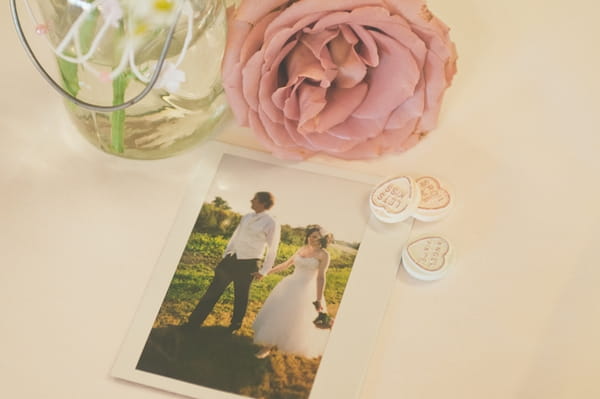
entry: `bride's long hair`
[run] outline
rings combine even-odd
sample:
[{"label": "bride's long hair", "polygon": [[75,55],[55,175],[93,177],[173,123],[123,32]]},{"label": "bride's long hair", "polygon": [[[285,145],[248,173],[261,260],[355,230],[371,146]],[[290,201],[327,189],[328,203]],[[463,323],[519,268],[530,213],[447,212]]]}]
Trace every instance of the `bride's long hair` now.
[{"label": "bride's long hair", "polygon": [[319,225],[314,224],[307,226],[305,233],[305,238],[304,243],[307,244],[308,242],[308,237],[313,233],[318,231],[321,235],[320,244],[321,244],[321,248],[325,249],[330,244],[334,242],[333,234],[327,232]]}]

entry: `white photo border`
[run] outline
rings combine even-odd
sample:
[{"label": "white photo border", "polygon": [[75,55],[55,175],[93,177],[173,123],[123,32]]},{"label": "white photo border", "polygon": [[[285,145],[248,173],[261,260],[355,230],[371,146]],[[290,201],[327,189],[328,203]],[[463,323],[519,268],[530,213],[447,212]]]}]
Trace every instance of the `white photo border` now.
[{"label": "white photo border", "polygon": [[[368,210],[368,199],[365,199],[365,209],[357,209],[357,217],[365,217],[366,230],[352,268],[325,352],[322,358],[309,395],[309,399],[343,398],[347,399],[358,398],[388,301],[394,286],[403,248],[409,237],[412,226],[412,218],[401,223],[387,224],[379,222]],[[249,398],[239,395],[181,381],[136,369],[157,314],[186,245],[200,209],[211,186],[222,157],[227,154],[289,168],[376,185],[384,177],[363,174],[310,162],[290,162],[279,160],[268,154],[213,141],[201,146],[197,170],[182,203],[128,333],[111,371],[111,376],[194,398],[219,399]]]}]

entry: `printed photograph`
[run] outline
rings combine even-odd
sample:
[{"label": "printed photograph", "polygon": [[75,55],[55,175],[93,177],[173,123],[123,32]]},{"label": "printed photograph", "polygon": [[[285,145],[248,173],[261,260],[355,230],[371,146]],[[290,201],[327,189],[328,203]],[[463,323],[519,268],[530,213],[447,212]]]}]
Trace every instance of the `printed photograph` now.
[{"label": "printed photograph", "polygon": [[207,195],[199,206],[200,211],[137,363],[137,370],[249,398],[282,399],[308,398],[322,358],[327,355],[327,346],[344,293],[367,223],[366,217],[361,211],[372,186],[368,184],[235,156],[224,153]]}]

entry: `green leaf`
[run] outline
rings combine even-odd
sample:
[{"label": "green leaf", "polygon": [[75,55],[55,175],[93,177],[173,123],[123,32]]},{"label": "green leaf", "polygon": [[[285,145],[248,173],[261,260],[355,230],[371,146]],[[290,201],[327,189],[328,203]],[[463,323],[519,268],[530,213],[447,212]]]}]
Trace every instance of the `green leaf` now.
[{"label": "green leaf", "polygon": [[[124,150],[124,132],[125,110],[111,112],[111,148],[117,153],[122,153]],[[113,105],[115,105],[123,103],[125,98],[125,91],[129,81],[129,73],[122,73],[113,80]]]}]

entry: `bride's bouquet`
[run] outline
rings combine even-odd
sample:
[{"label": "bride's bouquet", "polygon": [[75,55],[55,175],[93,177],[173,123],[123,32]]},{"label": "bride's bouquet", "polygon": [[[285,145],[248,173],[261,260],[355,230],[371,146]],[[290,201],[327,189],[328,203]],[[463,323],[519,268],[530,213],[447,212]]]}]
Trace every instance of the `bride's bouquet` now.
[{"label": "bride's bouquet", "polygon": [[323,312],[319,312],[317,318],[314,319],[313,322],[316,327],[322,329],[331,329],[333,325],[334,321],[334,318]]},{"label": "bride's bouquet", "polygon": [[[329,314],[325,312],[319,311],[317,317],[313,320],[313,324],[318,328],[323,329],[331,329],[334,323],[334,318],[329,315]],[[313,304],[317,310],[319,304],[316,300]]]}]

